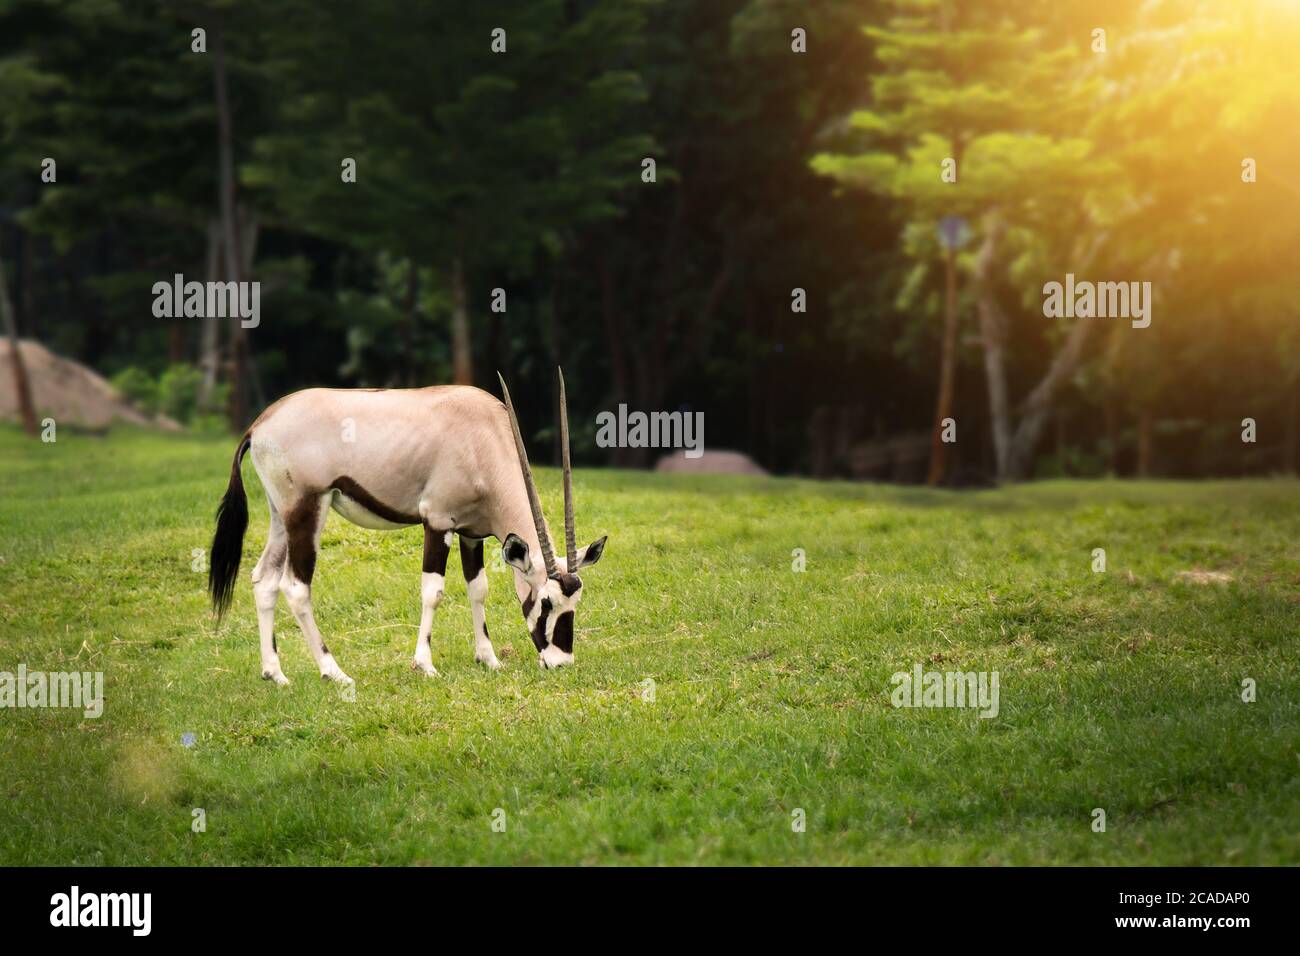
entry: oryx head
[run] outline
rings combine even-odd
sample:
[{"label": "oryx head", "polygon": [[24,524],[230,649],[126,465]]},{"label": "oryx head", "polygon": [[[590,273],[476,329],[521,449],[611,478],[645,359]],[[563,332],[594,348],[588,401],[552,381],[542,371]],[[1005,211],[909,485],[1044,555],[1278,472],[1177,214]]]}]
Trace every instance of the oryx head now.
[{"label": "oryx head", "polygon": [[559,410],[564,500],[565,554],[562,565],[554,554],[514,408],[504,379],[498,372],[516,446],[533,521],[546,574],[545,579],[534,573],[533,558],[528,543],[515,533],[509,533],[501,546],[504,562],[519,571],[530,592],[523,600],[523,610],[533,642],[539,653],[539,664],[543,669],[559,667],[573,662],[574,614],[581,597],[583,584],[577,572],[582,568],[595,564],[601,557],[607,537],[603,537],[580,550],[576,548],[566,395],[562,371],[557,369],[559,380]]}]

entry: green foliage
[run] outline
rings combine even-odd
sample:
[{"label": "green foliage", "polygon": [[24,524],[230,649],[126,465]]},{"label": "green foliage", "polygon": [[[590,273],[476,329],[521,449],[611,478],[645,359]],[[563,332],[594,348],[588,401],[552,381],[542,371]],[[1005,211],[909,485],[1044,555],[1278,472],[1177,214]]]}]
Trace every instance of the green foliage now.
[{"label": "green foliage", "polygon": [[[613,197],[637,184],[638,159],[650,153],[652,142],[627,124],[627,110],[645,97],[637,74],[621,67],[640,42],[645,3],[614,0],[576,6],[556,0],[517,0],[489,5],[391,0],[367,4],[365,30],[336,30],[333,25],[353,15],[351,2],[313,2],[283,6],[276,14],[294,22],[295,30],[273,33],[268,67],[277,81],[281,123],[277,132],[260,138],[244,180],[269,189],[276,207],[324,236],[444,267],[454,258],[526,271],[538,246],[554,248],[567,230],[617,213]],[[492,30],[506,26],[507,53],[492,52]],[[341,181],[342,158],[357,160],[357,182]],[[429,55],[432,36],[443,36],[436,55]],[[458,24],[454,34],[441,29],[451,19]]]},{"label": "green foliage", "polygon": [[[224,40],[239,202],[261,225],[253,276],[262,280],[267,322],[248,338],[264,401],[305,385],[415,385],[447,380],[451,263],[463,262],[480,385],[500,366],[518,376],[520,391],[545,395],[555,363],[570,369],[576,421],[624,400],[642,408],[707,408],[716,442],[746,449],[777,470],[803,466],[814,409],[854,409],[882,435],[926,427],[932,406],[943,277],[934,224],[948,213],[967,217],[978,239],[958,259],[961,276],[972,277],[989,214],[1007,228],[993,261],[988,292],[1005,310],[1008,386],[1014,407],[1049,367],[1067,327],[1041,321],[1041,286],[1069,271],[1155,284],[1157,317],[1150,330],[1094,333],[1057,403],[1083,456],[1131,431],[1139,416],[1202,421],[1213,453],[1159,433],[1165,471],[1193,474],[1207,461],[1277,468],[1300,382],[1294,262],[1300,199],[1286,172],[1300,167],[1299,94],[1290,79],[1300,11],[1294,2],[953,0],[519,0],[490,4],[378,0],[359,12],[346,1],[0,0],[0,255],[16,297],[21,331],[103,371],[198,360],[198,324],[162,324],[148,311],[148,287],[176,273],[206,278],[208,227],[217,210],[214,56],[189,50],[196,22]],[[986,460],[988,426],[977,339],[962,329],[957,390],[971,461]],[[1225,411],[1266,421],[1261,454],[1244,456],[1221,428]],[[961,322],[976,316],[976,297],[962,281]],[[40,183],[40,160],[58,158],[58,183]],[[789,314],[791,289],[808,292],[809,312]],[[496,287],[509,291],[507,313],[486,311]],[[792,26],[807,29],[808,53],[790,50]],[[941,182],[939,163],[958,159],[958,184]],[[508,54],[491,52],[491,29],[507,29]],[[640,182],[640,160],[657,159],[658,182]],[[339,179],[344,156],[358,161],[357,183]],[[1241,182],[1240,163],[1257,160],[1258,183]],[[1107,52],[1090,49],[1098,25],[1108,29]],[[220,369],[230,368],[229,330],[222,329]],[[620,451],[616,464],[650,463]]]},{"label": "green foliage", "polygon": [[142,410],[152,414],[158,412],[159,382],[143,370],[135,366],[130,366],[113,375],[111,382],[127,399]]},{"label": "green foliage", "polygon": [[160,377],[158,383],[158,406],[161,413],[184,424],[191,423],[197,411],[199,389],[202,377],[200,371],[189,365],[177,364],[167,368]]},{"label": "green foliage", "polygon": [[226,427],[219,411],[224,408],[229,396],[229,385],[222,384],[214,387],[208,411],[201,410],[198,403],[202,374],[189,364],[172,364],[156,378],[137,366],[131,366],[115,374],[110,382],[129,400],[143,411],[164,416],[184,425],[192,426],[200,433],[224,432]]},{"label": "green foliage", "polygon": [[[922,262],[937,262],[943,255],[935,233],[940,219],[949,215],[965,216],[978,235],[985,215],[994,211],[1018,228],[1019,250],[1034,250],[1039,264],[1079,251],[1078,238],[1108,226],[1096,214],[1115,185],[1116,167],[1097,156],[1094,143],[1080,133],[1086,127],[1089,106],[1099,98],[1100,78],[1086,68],[1081,43],[1048,30],[1044,5],[1011,0],[964,6],[920,0],[895,0],[896,15],[888,27],[866,27],[884,69],[871,77],[872,106],[852,113],[844,144],[857,150],[819,153],[812,160],[812,169],[843,184],[891,197],[895,213],[905,221],[905,252]],[[941,176],[945,161],[955,161],[955,183]],[[962,256],[965,267],[971,269],[975,245]],[[937,315],[937,299],[922,314]]]},{"label": "green foliage", "polygon": [[[1042,322],[1042,285],[1072,272],[1085,277],[1151,281],[1158,318],[1139,334],[1114,321],[1092,337],[1103,340],[1072,375],[1077,390],[1066,403],[1174,417],[1189,412],[1188,376],[1237,391],[1225,381],[1261,364],[1271,369],[1244,400],[1281,425],[1299,377],[1293,336],[1295,278],[1290,251],[1300,237],[1300,194],[1279,182],[1244,185],[1239,174],[1245,156],[1267,155],[1288,170],[1300,163],[1300,144],[1276,119],[1300,105],[1284,64],[1300,35],[1300,11],[1293,5],[1219,5],[1190,0],[1076,6],[1015,0],[962,4],[924,0],[891,0],[895,15],[882,24],[863,17],[882,69],[870,77],[870,104],[852,114],[838,145],[813,157],[812,168],[839,183],[890,198],[892,212],[904,222],[902,251],[919,263],[899,288],[899,305],[913,307],[914,328],[898,340],[923,349],[932,335],[917,335],[915,326],[936,328],[938,270],[923,266],[941,257],[934,226],[945,214],[967,217],[981,239],[1004,227],[1004,240],[972,244],[958,261],[965,276],[1010,317],[1001,331],[981,323],[982,344],[1005,349],[1016,381],[1026,392],[1050,366],[1071,324]],[[956,160],[956,183],[939,175],[945,160]],[[1099,25],[1108,34],[1106,49],[1094,48]],[[1271,355],[1229,360],[1257,347]],[[1241,449],[1223,448],[1221,457],[1242,460]],[[961,314],[975,312],[966,297]]]}]

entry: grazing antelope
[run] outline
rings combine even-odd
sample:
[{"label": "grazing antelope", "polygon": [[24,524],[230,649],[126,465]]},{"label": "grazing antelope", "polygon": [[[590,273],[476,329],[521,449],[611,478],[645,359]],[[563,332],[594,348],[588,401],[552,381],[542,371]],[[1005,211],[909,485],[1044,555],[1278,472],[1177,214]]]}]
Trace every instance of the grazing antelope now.
[{"label": "grazing antelope", "polygon": [[270,504],[270,535],[252,578],[260,635],[263,677],[285,685],[273,627],[278,595],[283,592],[323,677],[352,684],[325,645],[312,613],[311,584],[327,507],[358,525],[383,531],[422,524],[424,533],[421,619],[412,667],[434,676],[430,643],[433,615],[444,595],[444,577],[453,534],[457,534],[472,614],[476,660],[494,670],[499,667],[484,618],[488,588],[483,541],[490,536],[502,541],[503,560],[514,570],[515,589],[542,668],[559,667],[573,662],[574,614],[583,587],[577,571],[600,560],[607,537],[576,549],[566,400],[562,372],[558,371],[565,521],[565,557],[555,556],[508,388],[501,377],[504,404],[478,387],[442,386],[417,389],[307,389],[282,398],[263,412],[242,438],[234,456],[228,488],[219,507],[211,554],[209,588],[218,621],[230,605],[249,516],[240,465],[248,449]]}]

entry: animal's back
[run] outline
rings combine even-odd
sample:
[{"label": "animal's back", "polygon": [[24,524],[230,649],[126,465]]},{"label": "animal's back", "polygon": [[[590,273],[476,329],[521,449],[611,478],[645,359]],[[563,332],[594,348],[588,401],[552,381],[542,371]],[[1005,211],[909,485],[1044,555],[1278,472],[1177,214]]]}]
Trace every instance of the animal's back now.
[{"label": "animal's back", "polygon": [[456,502],[472,499],[480,490],[488,468],[504,454],[511,461],[512,442],[507,415],[501,402],[485,391],[471,386],[435,386],[415,389],[344,389],[312,388],[289,394],[269,407],[251,426],[253,460],[259,473],[280,497],[333,487],[341,477],[349,478],[380,500],[411,513],[425,499]]}]

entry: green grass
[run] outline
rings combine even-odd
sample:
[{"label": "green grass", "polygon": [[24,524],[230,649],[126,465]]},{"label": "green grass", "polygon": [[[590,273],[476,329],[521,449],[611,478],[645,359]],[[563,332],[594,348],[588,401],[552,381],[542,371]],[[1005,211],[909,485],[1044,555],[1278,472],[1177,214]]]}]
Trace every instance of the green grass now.
[{"label": "green grass", "polygon": [[[573,669],[540,672],[506,573],[493,574],[488,623],[505,667],[494,675],[474,664],[468,608],[455,552],[432,636],[437,679],[409,670],[419,612],[420,531],[366,532],[331,514],[316,575],[315,610],[328,644],[357,684],[353,702],[319,678],[283,601],[277,623],[288,688],[262,681],[248,573],[265,539],[266,509],[252,467],[244,468],[253,518],[233,612],[215,628],[191,551],[208,545],[234,442],[120,432],[108,439],[61,434],[57,444],[36,443],[0,429],[0,670],[102,670],[106,712],[96,721],[63,709],[0,710],[0,864],[820,863],[839,864],[1253,864],[1300,863],[1300,663],[1296,639],[1300,573],[1300,485],[1290,481],[1185,483],[1053,482],[997,491],[957,493],[861,485],[583,470],[576,478],[580,539],[611,534],[603,562],[586,573]],[[1000,672],[1000,715],[984,721],[969,709],[893,709],[890,676],[921,661],[930,669]],[[541,471],[545,507],[559,515],[557,474]],[[1196,568],[1227,573],[1227,583],[1198,583],[1179,574]],[[1106,548],[1108,572],[1092,573],[1092,549]],[[1107,810],[1107,832],[1091,831],[1094,807]],[[1257,702],[1240,700],[1245,677],[1258,682]],[[206,810],[207,832],[191,832],[194,807]],[[792,572],[794,548],[806,550],[807,571]],[[807,832],[792,832],[794,810],[806,812]],[[506,832],[491,829],[494,809],[505,809]]]}]

